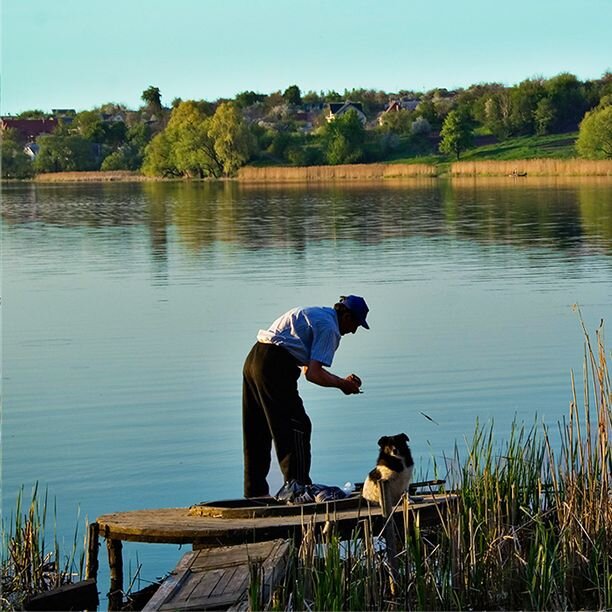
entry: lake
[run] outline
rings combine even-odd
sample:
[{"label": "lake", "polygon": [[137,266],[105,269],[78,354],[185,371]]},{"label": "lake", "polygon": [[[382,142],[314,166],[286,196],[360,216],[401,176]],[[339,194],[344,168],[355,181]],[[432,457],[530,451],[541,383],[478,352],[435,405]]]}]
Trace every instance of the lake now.
[{"label": "lake", "polygon": [[[221,183],[4,184],[2,197],[3,313],[3,359],[2,504],[5,521],[14,509],[17,492],[24,484],[27,498],[35,481],[57,502],[58,535],[70,550],[75,526],[104,513],[132,509],[190,505],[199,501],[242,496],[241,369],[258,330],[295,305],[332,305],[342,293],[362,294],[370,305],[370,330],[344,337],[331,370],[342,376],[355,371],[363,380],[363,395],[351,396],[300,381],[302,394],[313,423],[313,481],[328,484],[362,481],[375,462],[379,436],[407,432],[420,477],[443,477],[455,444],[463,448],[477,421],[492,424],[499,440],[507,436],[514,418],[530,427],[536,421],[554,425],[568,413],[572,369],[582,390],[583,334],[573,304],[578,303],[590,333],[612,314],[612,179],[524,179],[408,180],[376,184],[252,185]],[[125,545],[126,576],[141,562],[143,580],[163,576],[185,552],[174,545]],[[106,562],[101,554],[100,588],[103,596],[108,584]],[[277,470],[269,477],[273,491],[282,484]]]}]

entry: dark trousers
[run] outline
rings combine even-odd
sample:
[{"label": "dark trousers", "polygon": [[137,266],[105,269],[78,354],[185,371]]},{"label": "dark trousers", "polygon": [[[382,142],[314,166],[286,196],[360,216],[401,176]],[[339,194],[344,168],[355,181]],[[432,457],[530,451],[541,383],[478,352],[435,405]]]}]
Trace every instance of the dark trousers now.
[{"label": "dark trousers", "polygon": [[311,461],[311,422],[304,409],[303,403],[299,395],[297,383],[301,371],[298,363],[286,350],[275,345],[258,342],[254,345],[246,359],[243,370],[243,437],[244,459],[244,497],[254,497],[270,494],[266,478],[271,465],[271,448],[273,440],[281,471],[286,481],[294,479],[303,484],[312,484],[309,476]]}]

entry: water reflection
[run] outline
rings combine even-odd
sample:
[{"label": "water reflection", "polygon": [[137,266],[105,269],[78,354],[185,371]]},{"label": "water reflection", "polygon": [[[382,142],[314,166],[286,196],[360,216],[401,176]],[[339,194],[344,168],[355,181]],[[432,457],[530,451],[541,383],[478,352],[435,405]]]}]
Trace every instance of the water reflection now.
[{"label": "water reflection", "polygon": [[352,240],[364,244],[378,244],[386,240],[418,235],[463,238],[485,243],[532,247],[551,247],[570,254],[593,250],[608,253],[612,250],[612,179],[463,179],[423,180],[369,184],[247,185],[234,182],[216,183],[155,182],[129,184],[115,183],[55,185],[9,185],[3,190],[3,219],[8,225],[42,223],[69,227],[79,225],[91,227],[145,225],[149,230],[152,255],[162,268],[167,252],[169,226],[174,226],[181,244],[196,256],[218,241],[236,243],[247,249],[280,248],[299,253],[311,242]]}]

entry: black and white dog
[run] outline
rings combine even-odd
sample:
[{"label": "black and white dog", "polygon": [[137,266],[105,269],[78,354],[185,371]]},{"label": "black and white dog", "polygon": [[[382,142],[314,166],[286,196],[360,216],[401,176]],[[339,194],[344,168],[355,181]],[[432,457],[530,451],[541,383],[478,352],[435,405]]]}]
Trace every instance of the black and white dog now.
[{"label": "black and white dog", "polygon": [[380,450],[376,466],[368,475],[363,486],[362,496],[369,501],[380,504],[380,493],[379,482],[383,480],[388,482],[389,500],[394,506],[407,490],[411,481],[414,463],[408,443],[409,439],[405,432],[394,436],[384,436],[379,439],[378,443]]}]

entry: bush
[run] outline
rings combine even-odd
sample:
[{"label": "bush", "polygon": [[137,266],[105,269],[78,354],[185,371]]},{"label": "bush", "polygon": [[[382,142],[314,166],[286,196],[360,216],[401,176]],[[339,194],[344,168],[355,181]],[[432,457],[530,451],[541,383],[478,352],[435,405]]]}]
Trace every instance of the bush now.
[{"label": "bush", "polygon": [[576,147],[580,156],[589,159],[612,159],[612,106],[604,106],[606,107],[596,109],[586,114],[580,125],[579,135],[577,140]]}]

